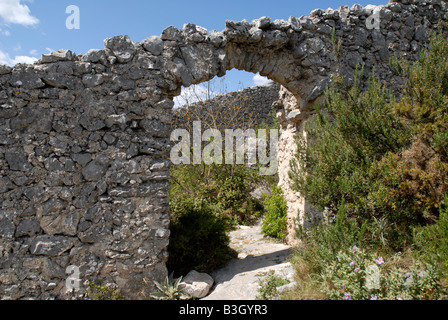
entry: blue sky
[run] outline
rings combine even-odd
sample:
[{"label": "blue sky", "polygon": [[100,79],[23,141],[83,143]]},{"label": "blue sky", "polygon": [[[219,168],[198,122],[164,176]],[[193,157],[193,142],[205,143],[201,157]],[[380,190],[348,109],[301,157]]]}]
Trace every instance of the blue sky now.
[{"label": "blue sky", "polygon": [[[18,62],[29,63],[52,50],[69,49],[78,54],[85,53],[90,49],[104,49],[103,39],[110,37],[125,34],[135,41],[140,41],[152,35],[160,35],[165,28],[171,25],[182,28],[185,23],[193,23],[210,30],[224,30],[226,20],[249,21],[268,15],[272,20],[279,19],[287,20],[291,16],[299,17],[310,13],[313,9],[320,8],[324,9],[331,8],[336,9],[343,5],[351,5],[358,3],[364,6],[371,4],[375,5],[386,4],[388,0],[316,0],[312,1],[288,0],[228,0],[224,1],[206,0],[191,0],[187,1],[169,0],[54,0],[0,0],[0,62],[12,65]],[[254,85],[254,74],[233,70],[227,73],[226,80],[230,89],[245,87]],[[66,12],[66,8],[71,5],[78,6],[80,13],[80,29],[66,29],[66,21],[70,14]]]}]

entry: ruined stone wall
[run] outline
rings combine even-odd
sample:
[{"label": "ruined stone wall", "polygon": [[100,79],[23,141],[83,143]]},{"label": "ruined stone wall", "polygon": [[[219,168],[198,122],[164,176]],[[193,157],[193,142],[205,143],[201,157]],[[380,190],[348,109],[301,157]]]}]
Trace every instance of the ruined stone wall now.
[{"label": "ruined stone wall", "polygon": [[258,128],[260,125],[265,124],[270,126],[274,125],[274,114],[275,109],[273,105],[279,98],[280,85],[274,82],[266,85],[246,88],[242,90],[220,95],[208,100],[193,103],[189,105],[185,105],[175,110],[173,125],[174,128],[187,128],[191,130],[193,121],[200,121],[206,124],[214,124],[221,129],[239,129]]},{"label": "ruined stone wall", "polygon": [[81,279],[116,284],[122,287],[126,293],[137,293],[144,276],[158,279],[166,275],[165,265],[169,233],[169,206],[167,194],[169,187],[169,128],[171,100],[161,101],[161,92],[151,74],[136,63],[109,65],[104,51],[96,51],[79,58],[68,52],[46,56],[36,65],[17,65],[12,69],[4,67],[0,81],[2,95],[0,111],[0,204],[0,298],[49,298],[58,296],[64,291],[67,267],[72,265],[79,268]]},{"label": "ruined stone wall", "polygon": [[[282,125],[279,152],[281,185],[287,192],[289,221],[294,221],[303,205],[303,199],[289,189],[287,173],[295,145],[293,139],[336,71],[350,76],[357,64],[364,64],[367,76],[375,66],[377,74],[391,86],[400,85],[400,79],[394,77],[388,65],[389,58],[395,54],[416,58],[422,48],[428,44],[428,33],[444,17],[447,7],[444,1],[400,0],[381,7],[342,7],[337,10],[316,10],[308,17],[271,21],[267,16],[250,22],[227,21],[225,30],[220,32],[186,24],[182,30],[172,27],[165,29],[161,36],[153,36],[135,43],[125,35],[106,39],[104,50],[92,50],[83,55],[76,55],[67,49],[53,52],[32,65],[0,66],[0,299],[41,299],[64,298],[68,266],[78,267],[82,290],[88,280],[120,286],[124,295],[130,298],[139,298],[144,276],[159,281],[168,274],[165,265],[169,240],[169,160],[173,97],[180,94],[181,88],[209,80],[234,68],[262,74],[282,85],[281,99],[276,105]],[[331,36],[333,28],[337,37],[342,39],[342,59],[337,63]],[[378,30],[367,23],[375,8],[379,11],[380,24]],[[290,222],[290,234],[295,233]]]}]

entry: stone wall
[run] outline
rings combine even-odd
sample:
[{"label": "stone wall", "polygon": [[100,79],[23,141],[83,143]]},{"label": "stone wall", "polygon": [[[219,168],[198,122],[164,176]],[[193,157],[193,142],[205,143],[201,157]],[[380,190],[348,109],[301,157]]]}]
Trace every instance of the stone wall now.
[{"label": "stone wall", "polygon": [[12,70],[4,67],[1,79],[2,93],[0,112],[0,177],[1,181],[0,234],[0,298],[34,298],[43,299],[59,296],[64,290],[67,266],[78,266],[82,280],[92,279],[100,283],[114,283],[123,288],[124,292],[134,294],[141,285],[143,276],[159,279],[167,274],[165,266],[169,233],[169,206],[167,194],[169,187],[169,128],[171,100],[159,102],[161,90],[157,90],[156,80],[137,66],[119,64],[107,65],[105,51],[96,51],[79,58],[67,51],[45,57],[36,65],[17,65]]},{"label": "stone wall", "polygon": [[[293,139],[331,79],[332,74],[339,72],[349,77],[357,64],[364,64],[367,76],[375,66],[377,74],[392,87],[400,86],[400,79],[395,77],[388,66],[389,58],[395,54],[415,59],[428,43],[428,30],[434,29],[447,10],[445,2],[437,0],[400,0],[378,7],[342,7],[337,10],[314,10],[309,17],[272,21],[267,16],[250,22],[227,21],[225,30],[220,32],[186,24],[182,30],[172,27],[165,29],[161,36],[153,36],[136,43],[124,35],[104,40],[104,50],[92,50],[81,56],[65,49],[44,56],[33,65],[0,66],[0,299],[41,299],[64,298],[68,266],[78,267],[82,289],[88,279],[103,284],[117,284],[128,298],[140,298],[144,277],[160,281],[167,273],[165,264],[169,239],[169,158],[173,97],[180,94],[181,88],[200,83],[225,74],[227,70],[237,68],[266,76],[283,86],[280,98],[276,105],[282,125],[279,150],[280,182],[287,194],[291,236],[294,232],[292,224],[304,202],[299,195],[288,189],[287,173],[295,145]],[[334,27],[336,37],[342,40],[342,59],[337,64],[331,35]],[[379,14],[380,23],[377,30],[367,23],[374,12]]]},{"label": "stone wall", "polygon": [[261,124],[274,125],[274,114],[275,109],[273,105],[279,98],[280,85],[274,82],[272,82],[266,85],[250,87],[242,90],[219,95],[209,100],[196,102],[189,105],[185,105],[175,110],[173,125],[174,128],[187,128],[191,130],[192,125],[192,121],[201,121],[208,124],[215,123],[218,128],[225,129],[238,129],[258,128]]}]

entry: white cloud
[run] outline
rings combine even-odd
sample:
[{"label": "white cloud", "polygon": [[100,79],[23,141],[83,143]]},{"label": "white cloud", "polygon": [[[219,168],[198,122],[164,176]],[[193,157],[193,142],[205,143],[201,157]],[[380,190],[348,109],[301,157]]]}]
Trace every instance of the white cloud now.
[{"label": "white cloud", "polygon": [[268,77],[264,77],[257,73],[253,78],[254,83],[256,86],[260,86],[265,85],[271,82],[272,81],[267,78]]},{"label": "white cloud", "polygon": [[6,64],[12,66],[13,66],[18,63],[20,63],[31,64],[38,60],[37,58],[28,56],[16,56],[13,58],[10,57],[9,54],[4,52],[0,50],[0,63]]},{"label": "white cloud", "polygon": [[204,101],[215,97],[218,93],[210,90],[204,85],[193,85],[187,88],[182,88],[180,96],[175,97],[174,100],[175,104],[174,108],[177,108],[181,106],[191,104],[200,101]]},{"label": "white cloud", "polygon": [[38,58],[27,56],[17,56],[13,59],[13,63],[15,64],[19,63],[32,64],[39,59],[36,59]]},{"label": "white cloud", "polygon": [[7,37],[11,35],[10,31],[9,30],[5,30],[0,28],[0,34]]},{"label": "white cloud", "polygon": [[7,23],[17,24],[25,26],[32,26],[38,24],[39,20],[35,17],[30,14],[30,10],[28,6],[24,4],[21,4],[21,0],[1,0],[0,5],[0,17]]}]

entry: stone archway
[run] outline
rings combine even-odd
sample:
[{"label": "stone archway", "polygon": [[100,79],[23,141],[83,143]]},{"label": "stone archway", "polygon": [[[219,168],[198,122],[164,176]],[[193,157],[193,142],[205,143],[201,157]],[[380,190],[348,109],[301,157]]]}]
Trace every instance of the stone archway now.
[{"label": "stone archway", "polygon": [[179,94],[181,88],[207,81],[217,76],[224,76],[226,71],[234,68],[266,76],[282,86],[282,97],[277,104],[282,125],[280,140],[279,165],[280,184],[285,191],[288,201],[288,242],[295,243],[295,225],[300,222],[298,209],[304,210],[305,202],[298,194],[290,189],[288,176],[289,162],[294,155],[295,145],[294,137],[300,128],[300,124],[312,114],[313,105],[330,82],[331,73],[334,68],[333,46],[330,32],[315,32],[316,28],[309,17],[298,18],[290,17],[289,21],[272,21],[267,16],[250,22],[227,21],[225,30],[221,32],[213,30],[209,32],[201,27],[187,23],[181,31],[172,26],[164,30],[161,37],[151,37],[141,42],[148,47],[163,40],[164,46],[168,45],[174,71],[171,80],[179,86],[166,94],[171,97]]},{"label": "stone archway", "polygon": [[[284,88],[277,106],[282,125],[279,153],[281,181],[286,193],[291,224],[305,204],[287,185],[289,160],[294,152],[293,138],[330,81],[332,73],[338,72],[349,78],[357,64],[364,64],[367,76],[375,65],[377,76],[394,88],[400,86],[400,80],[392,73],[388,63],[392,53],[415,59],[428,43],[428,30],[435,28],[448,9],[444,1],[396,0],[385,6],[364,8],[358,5],[332,10],[314,10],[309,17],[272,21],[268,18],[238,22],[227,21],[225,31],[209,31],[187,23],[181,31],[171,26],[160,35],[135,43],[125,35],[106,39],[104,50],[93,50],[78,56],[66,49],[46,55],[33,65],[0,66],[0,298],[14,299],[63,297],[68,283],[75,287],[88,280],[119,285],[125,295],[137,299],[145,277],[161,280],[168,273],[165,266],[169,237],[169,142],[173,97],[180,93],[181,87],[209,80],[233,68],[259,73],[281,84]],[[336,47],[331,35],[341,40],[341,45]],[[65,272],[74,268],[80,272],[70,275]],[[335,47],[341,56],[336,64]]]}]

